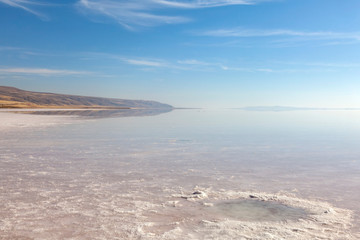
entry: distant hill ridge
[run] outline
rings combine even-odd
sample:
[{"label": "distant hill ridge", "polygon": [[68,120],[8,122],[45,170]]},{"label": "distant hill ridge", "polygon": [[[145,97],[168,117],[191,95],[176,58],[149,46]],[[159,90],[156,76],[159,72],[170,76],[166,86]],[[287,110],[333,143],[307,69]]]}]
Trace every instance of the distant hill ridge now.
[{"label": "distant hill ridge", "polygon": [[170,105],[161,103],[155,101],[135,100],[116,99],[110,98],[94,97],[71,95],[60,94],[40,92],[35,92],[27,91],[12,87],[0,86],[0,108],[120,108],[118,109],[133,108],[145,109],[174,108]]}]

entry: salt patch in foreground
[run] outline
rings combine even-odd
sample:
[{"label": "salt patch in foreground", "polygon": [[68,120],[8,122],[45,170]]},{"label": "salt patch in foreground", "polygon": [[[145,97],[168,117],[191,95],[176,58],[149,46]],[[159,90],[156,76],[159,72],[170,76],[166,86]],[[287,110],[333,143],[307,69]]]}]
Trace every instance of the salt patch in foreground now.
[{"label": "salt patch in foreground", "polygon": [[[344,209],[336,208],[325,202],[315,201],[298,198],[288,193],[272,194],[248,192],[214,191],[210,189],[197,189],[194,193],[173,195],[175,202],[169,204],[153,211],[164,219],[170,219],[170,215],[179,217],[177,222],[167,223],[159,221],[147,224],[143,230],[149,230],[143,232],[145,239],[180,239],[184,238],[195,239],[359,239],[351,232],[352,212]],[[169,227],[163,234],[156,233],[156,229],[164,229],[165,225]],[[152,214],[153,219],[157,214]],[[183,212],[188,212],[184,216]],[[148,233],[153,230],[153,234]]]}]

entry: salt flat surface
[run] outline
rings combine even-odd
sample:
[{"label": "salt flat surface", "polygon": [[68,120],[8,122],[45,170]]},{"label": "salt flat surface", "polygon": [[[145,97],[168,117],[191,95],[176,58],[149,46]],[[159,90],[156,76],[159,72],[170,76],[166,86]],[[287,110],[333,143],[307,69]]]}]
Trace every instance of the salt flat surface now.
[{"label": "salt flat surface", "polygon": [[[295,119],[301,117],[297,113],[274,115],[239,113],[231,112],[221,118],[218,113],[189,111],[172,113],[149,117],[132,117],[91,121],[75,120],[69,118],[12,114],[18,121],[27,123],[26,119],[34,124],[24,128],[14,127],[15,131],[3,131],[0,140],[0,239],[326,239],[360,239],[358,224],[359,212],[359,151],[357,145],[359,138],[357,121],[351,122],[352,118],[337,116],[337,120],[321,113],[311,115],[305,114],[298,124]],[[222,207],[224,203],[231,203],[245,201],[248,205],[238,206]],[[236,215],[236,210],[250,215],[244,219]],[[272,217],[272,211],[278,211],[278,218]],[[60,124],[67,121],[73,124]],[[53,121],[54,125],[45,125]]]}]

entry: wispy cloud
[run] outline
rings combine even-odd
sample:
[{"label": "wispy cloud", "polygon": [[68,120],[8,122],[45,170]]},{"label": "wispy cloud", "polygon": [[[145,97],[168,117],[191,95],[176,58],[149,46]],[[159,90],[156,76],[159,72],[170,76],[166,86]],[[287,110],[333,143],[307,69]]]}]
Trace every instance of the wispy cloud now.
[{"label": "wispy cloud", "polygon": [[73,75],[86,74],[90,74],[90,72],[82,71],[62,70],[57,69],[37,68],[0,68],[0,73],[7,74],[24,74],[43,75]]},{"label": "wispy cloud", "polygon": [[345,68],[350,69],[354,68],[359,69],[360,67],[360,63],[358,62],[302,62],[284,61],[274,61],[275,64],[286,65],[294,65],[303,67],[304,66],[316,67],[329,68]]},{"label": "wispy cloud", "polygon": [[0,3],[6,4],[12,7],[14,7],[22,9],[30,13],[35,15],[40,18],[44,20],[48,20],[48,17],[45,15],[35,10],[34,9],[35,6],[42,6],[49,5],[48,3],[32,0],[0,0]]},{"label": "wispy cloud", "polygon": [[251,37],[295,37],[311,39],[333,39],[331,40],[338,39],[350,39],[360,41],[360,32],[342,32],[320,31],[298,31],[282,29],[274,30],[259,30],[253,29],[235,28],[230,29],[219,29],[200,32],[196,33],[199,35],[218,37],[238,37],[242,38]]},{"label": "wispy cloud", "polygon": [[[185,59],[187,60],[182,60],[176,61],[180,64],[191,65],[210,66],[215,64],[213,63],[212,63],[201,61],[194,59]],[[217,65],[216,63],[215,65]]]},{"label": "wispy cloud", "polygon": [[79,0],[77,5],[83,12],[104,16],[113,19],[128,29],[133,29],[137,26],[150,27],[165,24],[175,24],[188,22],[192,20],[182,16],[166,15],[158,13],[157,11],[167,9],[190,9],[207,8],[231,5],[245,5],[254,4],[263,0],[180,0],[176,1],[172,0],[125,0],[121,1],[109,0]]},{"label": "wispy cloud", "polygon": [[254,68],[234,66],[229,66],[226,64],[219,62],[208,62],[200,60],[194,59],[189,59],[173,61],[169,61],[158,59],[154,60],[154,59],[148,60],[150,59],[132,58],[117,57],[113,57],[116,58],[127,64],[131,64],[132,65],[149,67],[154,68],[180,69],[186,71],[203,71],[207,72],[222,71],[250,72],[264,72],[271,73],[280,72],[269,68]]},{"label": "wispy cloud", "polygon": [[183,8],[200,8],[215,7],[231,5],[249,5],[254,4],[261,1],[257,0],[207,0],[200,0],[186,1],[182,0],[182,1],[161,0],[153,0],[153,2],[159,4],[170,7]]},{"label": "wispy cloud", "polygon": [[118,62],[120,62],[131,65],[148,67],[157,68],[175,68],[170,62],[163,59],[156,58],[152,58],[133,56],[127,56],[114,54],[97,52],[87,52],[81,54],[85,57],[81,58],[84,60],[98,60],[99,58],[106,59],[114,60]]},{"label": "wispy cloud", "polygon": [[187,65],[204,66],[216,66],[220,67],[224,66],[224,64],[220,62],[216,62],[206,61],[194,59],[187,59],[185,60],[178,60],[177,63]]},{"label": "wispy cloud", "polygon": [[[270,63],[256,63],[258,64],[250,63],[227,64],[223,61],[213,62],[207,62],[194,59],[189,59],[187,60],[178,60],[176,64],[190,66],[186,70],[199,71],[203,71],[212,72],[216,71],[237,72],[253,73],[272,74],[292,73],[307,72],[322,72],[337,71],[333,68],[355,68],[360,66],[358,63],[319,63],[307,63],[285,62],[278,61]],[[288,67],[289,65],[296,66],[295,68],[291,67],[291,68]],[[310,65],[314,68],[309,68]]]},{"label": "wispy cloud", "polygon": [[357,68],[360,63],[335,63],[327,62],[304,63],[287,61],[287,62],[278,61],[264,62],[233,62],[229,63],[226,59],[197,59],[193,58],[183,59],[169,59],[153,58],[137,56],[126,56],[106,53],[92,52],[88,52],[83,56],[86,56],[85,60],[99,60],[99,58],[111,60],[115,60],[115,63],[109,63],[109,65],[127,64],[138,68],[139,71],[148,71],[149,69],[154,70],[160,69],[161,71],[168,70],[199,72],[239,72],[265,74],[284,74],[289,73],[337,71],[335,68]]},{"label": "wispy cloud", "polygon": [[202,71],[206,70],[217,71],[215,70],[232,71],[251,71],[250,69],[246,68],[236,67],[232,67],[220,62],[207,62],[194,59],[188,59],[186,60],[178,60],[177,63],[182,65],[191,66],[193,67],[192,70],[202,70]]},{"label": "wispy cloud", "polygon": [[122,58],[123,61],[127,63],[132,65],[136,65],[152,67],[166,67],[168,64],[164,61],[153,60],[135,59]]}]

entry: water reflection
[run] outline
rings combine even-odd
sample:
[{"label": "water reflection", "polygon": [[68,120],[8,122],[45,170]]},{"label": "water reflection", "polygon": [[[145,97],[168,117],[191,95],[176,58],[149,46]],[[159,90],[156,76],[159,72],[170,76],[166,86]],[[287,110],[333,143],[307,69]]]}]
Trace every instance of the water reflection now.
[{"label": "water reflection", "polygon": [[74,116],[78,116],[84,118],[90,118],[94,119],[105,118],[131,117],[136,117],[153,116],[170,112],[174,109],[168,108],[162,109],[115,109],[117,110],[109,109],[103,109],[99,110],[95,109],[89,110],[47,110],[25,111],[19,111],[15,113],[41,115],[51,115]]}]

